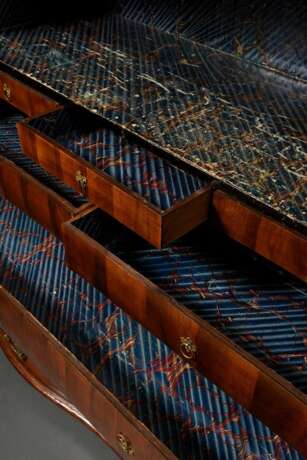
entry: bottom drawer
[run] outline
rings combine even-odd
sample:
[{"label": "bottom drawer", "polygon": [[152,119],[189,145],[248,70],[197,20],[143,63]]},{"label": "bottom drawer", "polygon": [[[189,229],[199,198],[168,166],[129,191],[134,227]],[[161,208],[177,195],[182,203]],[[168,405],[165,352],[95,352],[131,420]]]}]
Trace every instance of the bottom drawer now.
[{"label": "bottom drawer", "polygon": [[57,403],[65,407],[95,431],[122,457],[131,456],[138,459],[149,458],[147,459],[176,458],[171,452],[152,435],[149,430],[134,417],[89,371],[85,368],[30,314],[26,311],[22,305],[3,288],[0,288],[0,325],[3,329],[0,333],[0,342],[5,353],[23,376],[39,390]]},{"label": "bottom drawer", "polygon": [[34,384],[57,402],[65,401],[66,408],[78,416],[97,432],[124,458],[179,458],[184,460],[227,459],[262,459],[303,460],[302,456],[215,385],[184,362],[164,344],[128,316],[101,293],[65,266],[63,244],[19,210],[0,199],[0,238],[4,256],[0,257],[0,282],[6,289],[0,289],[0,325],[11,337],[16,347],[28,355],[28,360],[7,341],[3,342],[9,356],[29,380],[35,376]]}]

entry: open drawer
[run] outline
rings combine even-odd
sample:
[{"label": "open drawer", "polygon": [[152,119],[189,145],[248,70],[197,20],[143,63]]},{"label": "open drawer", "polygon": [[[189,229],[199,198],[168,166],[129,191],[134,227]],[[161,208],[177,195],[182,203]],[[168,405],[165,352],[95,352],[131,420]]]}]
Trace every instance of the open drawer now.
[{"label": "open drawer", "polygon": [[16,123],[24,118],[22,115],[3,104],[0,107],[0,194],[16,205],[45,227],[57,235],[61,237],[61,224],[69,219],[89,206],[87,200],[80,194],[71,189],[61,182],[56,178],[51,176],[39,166],[35,164],[32,160],[22,154],[18,138],[16,127]]},{"label": "open drawer", "polygon": [[[231,247],[230,241],[216,240],[202,227],[163,250],[152,249],[147,243],[98,209],[87,212],[82,216],[63,225],[63,236],[68,265],[104,292],[116,303],[122,306],[128,313],[239,402],[294,445],[305,451],[307,447],[307,399],[304,393],[307,388],[306,350],[306,287],[301,283],[288,278],[260,260],[256,261],[246,252],[241,253],[238,246]],[[302,425],[297,425],[298,418],[302,421]]]},{"label": "open drawer", "polygon": [[164,158],[154,153],[105,123],[91,114],[76,108],[61,108],[53,112],[20,123],[18,127],[21,142],[24,153],[67,184],[81,192],[90,200],[113,217],[158,248],[183,235],[207,219],[210,194],[210,186],[202,180],[188,172],[182,170]]},{"label": "open drawer", "polygon": [[21,82],[5,72],[1,71],[0,74],[0,99],[1,99],[7,102],[23,113],[29,116],[34,116],[49,110],[55,109],[58,105],[58,103],[47,96],[27,85]]},{"label": "open drawer", "polygon": [[[0,325],[6,335],[1,344],[10,359],[23,375],[41,391],[78,417],[99,434],[124,458],[150,459],[175,458],[196,460],[254,458],[285,458],[289,460],[302,460],[303,456],[287,445],[285,441],[245,410],[219,388],[192,368],[164,344],[133,320],[96,289],[65,266],[63,244],[19,210],[0,199],[0,237],[3,250],[0,266],[0,282],[6,289],[0,289]],[[297,427],[305,422],[298,415]]]}]

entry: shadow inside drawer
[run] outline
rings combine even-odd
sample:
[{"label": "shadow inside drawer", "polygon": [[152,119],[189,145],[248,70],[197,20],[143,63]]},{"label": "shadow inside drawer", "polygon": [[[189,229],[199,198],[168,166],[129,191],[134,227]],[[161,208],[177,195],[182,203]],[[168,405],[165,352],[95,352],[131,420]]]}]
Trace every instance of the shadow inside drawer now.
[{"label": "shadow inside drawer", "polygon": [[121,260],[158,286],[201,318],[208,321],[239,345],[290,381],[304,393],[307,389],[307,369],[306,365],[307,291],[305,285],[259,258],[255,258],[252,252],[244,249],[226,239],[216,238],[203,226],[163,249],[155,249],[98,209],[72,222],[75,227],[113,253]]},{"label": "shadow inside drawer", "polygon": [[166,210],[172,207],[175,203],[188,197],[205,185],[205,181],[179,168],[163,157],[127,138],[124,132],[112,127],[91,114],[77,108],[65,108],[30,120],[28,125],[49,137],[61,146],[66,148],[99,169],[162,210]]}]

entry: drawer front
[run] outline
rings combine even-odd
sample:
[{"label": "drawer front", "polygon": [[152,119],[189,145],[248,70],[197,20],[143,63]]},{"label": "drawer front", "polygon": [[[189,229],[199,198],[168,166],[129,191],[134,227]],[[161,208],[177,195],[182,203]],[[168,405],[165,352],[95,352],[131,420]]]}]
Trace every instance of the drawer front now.
[{"label": "drawer front", "polygon": [[83,205],[79,208],[76,208],[70,203],[53,191],[49,189],[13,163],[5,158],[0,156],[0,194],[13,203],[46,228],[61,238],[61,227],[62,223],[68,220],[89,205],[87,204]]},{"label": "drawer front", "polygon": [[307,238],[293,230],[289,229],[283,225],[249,207],[233,197],[220,190],[216,190],[213,195],[212,211],[212,218],[216,221],[217,227],[222,229],[222,231],[232,238],[250,248],[259,254],[283,268],[296,276],[306,282],[307,280]]},{"label": "drawer front", "polygon": [[[113,302],[121,306],[131,316],[168,345],[207,377],[214,382],[281,436],[303,452],[307,452],[307,399],[303,394],[255,358],[237,346],[215,328],[169,296],[153,283],[69,222],[63,225],[63,238],[66,251],[66,261],[70,267],[109,296]],[[287,417],[280,417],[281,410]],[[297,419],[303,421],[298,426]]]},{"label": "drawer front", "polygon": [[22,112],[30,116],[34,116],[55,108],[59,105],[51,99],[7,74],[3,72],[0,72],[0,99],[4,100]]},{"label": "drawer front", "polygon": [[111,448],[122,458],[133,458],[142,460],[146,458],[153,460],[168,459],[175,459],[174,455],[147,429],[99,382],[94,378],[92,374],[70,354],[31,314],[4,289],[0,287],[0,339],[0,344],[9,358],[22,375],[40,391],[46,395],[52,400],[66,408],[69,412],[76,416],[108,443]]},{"label": "drawer front", "polygon": [[155,246],[159,248],[185,234],[203,222],[207,219],[211,190],[210,185],[202,187],[184,199],[178,201],[172,206],[166,210],[162,210],[152,204],[144,198],[115,180],[114,178],[93,166],[72,152],[30,126],[31,120],[17,124],[20,140],[24,153],[42,166],[49,172],[59,178],[68,185],[87,196],[90,201],[94,203],[117,220]]}]

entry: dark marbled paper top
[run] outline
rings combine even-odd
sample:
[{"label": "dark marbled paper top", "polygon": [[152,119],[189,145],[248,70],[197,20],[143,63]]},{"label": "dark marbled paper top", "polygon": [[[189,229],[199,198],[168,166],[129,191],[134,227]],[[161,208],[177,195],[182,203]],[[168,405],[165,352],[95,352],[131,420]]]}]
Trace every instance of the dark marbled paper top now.
[{"label": "dark marbled paper top", "polygon": [[303,0],[272,0],[268,1],[258,0],[202,0],[118,0],[120,6],[119,10],[122,16],[171,33],[175,33],[197,42],[209,45],[215,48],[278,71],[307,82],[307,2]]},{"label": "dark marbled paper top", "polygon": [[306,193],[307,87],[304,82],[288,78],[251,63],[186,38],[178,34],[165,32],[153,27],[129,20],[119,15],[111,15],[89,21],[83,20],[56,26],[43,26],[2,32],[0,36],[0,60],[8,65],[110,121],[130,130],[225,184],[229,185],[274,211],[289,222],[306,226]]}]

